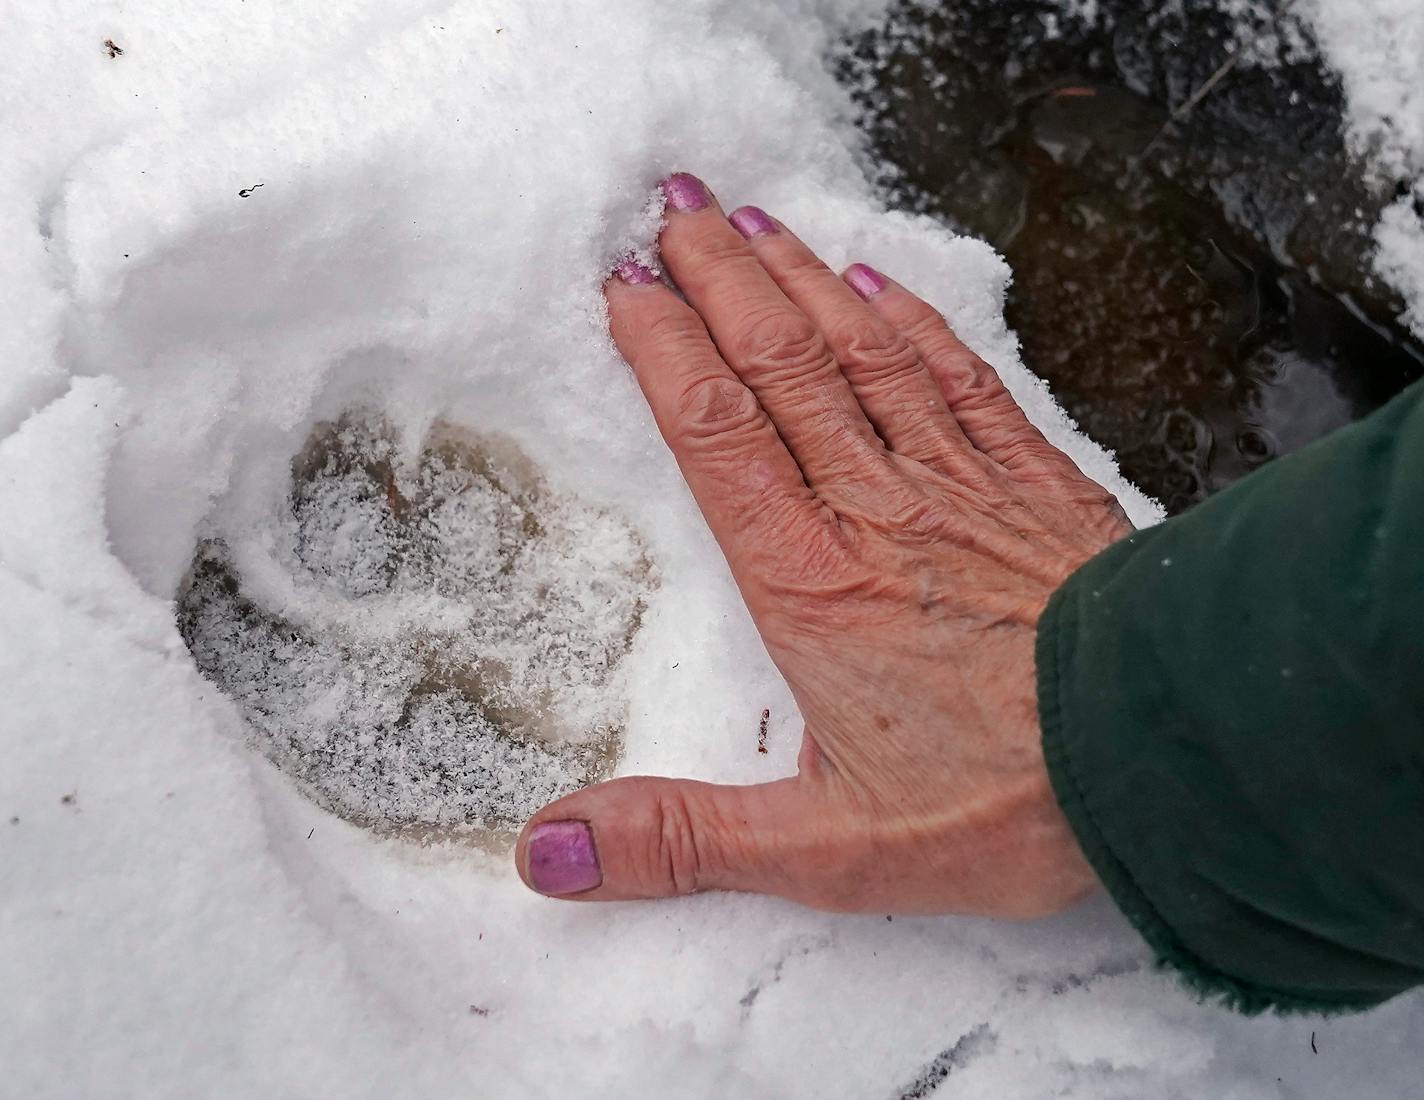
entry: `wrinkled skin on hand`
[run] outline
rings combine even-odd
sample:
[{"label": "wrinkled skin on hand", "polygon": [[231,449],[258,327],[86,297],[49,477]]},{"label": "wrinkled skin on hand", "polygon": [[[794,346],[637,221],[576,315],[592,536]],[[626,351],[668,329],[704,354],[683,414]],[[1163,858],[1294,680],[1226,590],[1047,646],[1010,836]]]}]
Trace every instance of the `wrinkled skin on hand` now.
[{"label": "wrinkled skin on hand", "polygon": [[[764,892],[831,910],[919,913],[955,912],[1030,917],[1057,911],[1093,890],[1097,883],[1052,795],[1041,751],[1034,669],[1035,626],[1052,592],[1079,564],[1131,530],[1117,503],[1033,428],[989,366],[962,344],[934,308],[861,264],[835,275],[784,226],[751,207],[726,215],[696,178],[679,174],[663,182],[669,210],[659,246],[667,274],[686,299],[631,261],[606,285],[612,332],[723,551],[770,654],[792,690],[807,724],[796,777],[746,788],[640,777],[618,779],[569,795],[538,812],[522,834],[515,858],[526,882],[542,892],[586,901],[660,897],[713,888]],[[593,844],[576,853],[540,836],[581,828],[552,822],[586,822]],[[586,873],[569,877],[562,861],[581,859]]]}]

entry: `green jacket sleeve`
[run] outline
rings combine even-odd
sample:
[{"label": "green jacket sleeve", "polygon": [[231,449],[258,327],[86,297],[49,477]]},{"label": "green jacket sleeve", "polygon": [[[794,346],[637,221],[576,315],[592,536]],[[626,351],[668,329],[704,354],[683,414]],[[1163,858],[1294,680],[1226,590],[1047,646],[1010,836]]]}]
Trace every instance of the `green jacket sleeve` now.
[{"label": "green jacket sleeve", "polygon": [[1242,1009],[1336,1010],[1371,1006],[1424,981],[1424,384],[1420,382],[1369,418],[1274,463],[1188,513],[1130,537],[1087,563],[1055,594],[1038,625],[1037,670],[1045,754],[1053,787],[1090,861],[1118,904],[1158,955],[1198,989]]}]

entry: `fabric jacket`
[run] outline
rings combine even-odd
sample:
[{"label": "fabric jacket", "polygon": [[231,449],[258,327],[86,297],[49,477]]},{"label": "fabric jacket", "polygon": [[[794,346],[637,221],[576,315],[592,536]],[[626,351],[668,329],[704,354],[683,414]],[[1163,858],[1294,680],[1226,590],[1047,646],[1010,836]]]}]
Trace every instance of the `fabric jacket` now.
[{"label": "fabric jacket", "polygon": [[1037,669],[1044,750],[1055,792],[1093,866],[1118,904],[1159,955],[1198,988],[1250,1012],[1269,1007],[1330,1010],[1371,1006],[1424,981],[1424,383],[1416,384],[1369,418],[1268,466],[1184,515],[1129,537],[1086,564],[1055,594],[1038,626]]}]

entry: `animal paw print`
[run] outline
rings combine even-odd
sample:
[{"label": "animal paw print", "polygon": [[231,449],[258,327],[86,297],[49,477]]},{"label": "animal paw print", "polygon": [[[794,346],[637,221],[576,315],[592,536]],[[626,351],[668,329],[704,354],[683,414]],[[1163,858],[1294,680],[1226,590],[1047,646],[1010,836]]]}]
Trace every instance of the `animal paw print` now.
[{"label": "animal paw print", "polygon": [[178,598],[180,629],[201,672],[236,702],[247,720],[255,746],[322,804],[356,824],[415,835],[461,830],[487,836],[508,835],[543,803],[607,775],[618,758],[627,703],[619,674],[653,584],[651,568],[638,533],[619,516],[547,490],[528,459],[509,443],[437,424],[414,454],[379,416],[353,414],[320,427],[295,461],[287,505],[265,531],[203,540]]}]

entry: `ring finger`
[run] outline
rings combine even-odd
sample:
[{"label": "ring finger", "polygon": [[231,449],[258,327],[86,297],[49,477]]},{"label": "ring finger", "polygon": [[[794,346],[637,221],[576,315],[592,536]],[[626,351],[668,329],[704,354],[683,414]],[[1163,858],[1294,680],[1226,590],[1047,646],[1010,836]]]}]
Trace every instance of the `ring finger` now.
[{"label": "ring finger", "polygon": [[733,212],[729,219],[788,298],[820,329],[862,409],[884,442],[894,452],[945,473],[963,472],[967,463],[978,462],[973,446],[960,428],[940,388],[905,335],[879,315],[797,237],[759,208],[747,206]]}]

